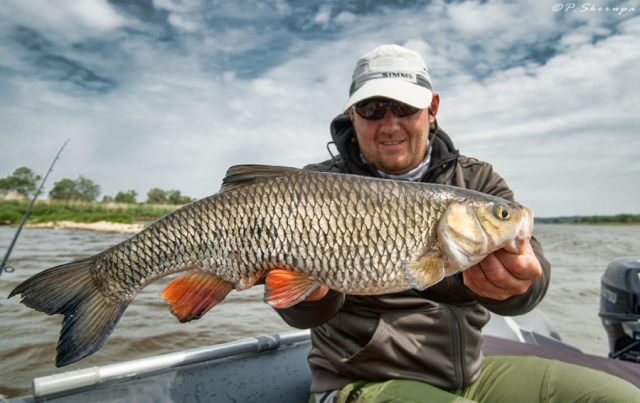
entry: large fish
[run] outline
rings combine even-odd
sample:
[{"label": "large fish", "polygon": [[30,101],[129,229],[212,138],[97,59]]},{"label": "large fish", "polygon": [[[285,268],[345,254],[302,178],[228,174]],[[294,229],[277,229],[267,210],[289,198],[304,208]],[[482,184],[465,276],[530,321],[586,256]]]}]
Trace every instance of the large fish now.
[{"label": "large fish", "polygon": [[276,308],[289,307],[301,301],[321,284],[338,291],[350,294],[382,294],[429,287],[447,276],[471,267],[493,251],[503,248],[521,254],[532,232],[533,214],[528,208],[493,196],[450,186],[395,181],[348,175],[320,173],[290,168],[247,165],[230,168],[219,193],[185,206],[158,220],[131,238],[92,257],[46,270],[21,283],[8,297],[21,294],[23,304],[38,311],[64,316],[57,352],[56,366],[65,366],[92,354],[103,346],[125,309],[138,292],[152,282],[172,273],[186,272],[168,285],[161,294],[171,305],[171,312],[182,322],[198,318],[224,299],[232,289],[243,290],[266,278],[265,301]]}]

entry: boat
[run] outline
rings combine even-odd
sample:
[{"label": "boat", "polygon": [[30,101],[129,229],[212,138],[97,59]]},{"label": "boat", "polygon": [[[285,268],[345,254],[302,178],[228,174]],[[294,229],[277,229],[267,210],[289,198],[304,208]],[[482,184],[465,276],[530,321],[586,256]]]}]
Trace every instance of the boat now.
[{"label": "boat", "polygon": [[[311,345],[309,329],[259,336],[233,342],[109,365],[70,371],[34,379],[32,395],[8,400],[12,403],[56,402],[75,403],[109,402],[258,402],[291,403],[308,402],[311,376],[306,357]],[[610,340],[610,358],[585,354],[562,339],[555,325],[541,310],[537,309],[519,317],[508,317],[492,314],[489,322],[483,329],[484,343],[482,348],[485,355],[530,355],[563,361],[596,369],[621,377],[640,388],[640,329],[640,257],[616,259],[610,264],[602,278],[601,307],[600,315]]]},{"label": "boat", "polygon": [[[115,364],[71,371],[33,379],[33,395],[20,398],[10,399],[10,403],[57,402],[81,403],[98,402],[275,402],[308,402],[311,376],[306,357],[311,345],[309,329],[282,333],[257,336],[249,339]],[[584,354],[578,349],[562,341],[556,327],[542,311],[536,309],[526,315],[515,317],[505,317],[492,314],[491,320],[483,330],[485,342],[483,348],[484,355],[534,355],[571,362],[610,372],[640,386],[640,365]]]}]

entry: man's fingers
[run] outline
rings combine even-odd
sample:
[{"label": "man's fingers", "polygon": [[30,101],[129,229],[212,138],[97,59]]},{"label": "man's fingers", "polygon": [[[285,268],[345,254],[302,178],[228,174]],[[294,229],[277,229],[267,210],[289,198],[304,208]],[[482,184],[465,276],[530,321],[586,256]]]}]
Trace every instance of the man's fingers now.
[{"label": "man's fingers", "polygon": [[494,284],[488,279],[480,265],[478,264],[462,272],[464,284],[472,291],[480,296],[500,300],[508,299],[512,294],[506,290]]},{"label": "man's fingers", "polygon": [[487,286],[490,284],[494,285],[501,289],[508,288],[514,283],[511,281],[513,277],[494,253],[492,253],[485,257],[479,264],[481,270],[476,271],[475,280],[482,286]]},{"label": "man's fingers", "polygon": [[530,244],[527,244],[525,252],[520,255],[511,253],[502,249],[488,255],[482,261],[463,272],[463,279],[466,286],[475,293],[481,296],[499,300],[503,300],[515,295],[524,294],[529,288],[542,274],[542,270]]},{"label": "man's fingers", "polygon": [[520,255],[511,253],[503,249],[494,252],[495,257],[509,272],[512,276],[520,280],[525,280],[536,281],[542,274],[542,270],[530,244],[527,240],[527,244],[524,253]]}]

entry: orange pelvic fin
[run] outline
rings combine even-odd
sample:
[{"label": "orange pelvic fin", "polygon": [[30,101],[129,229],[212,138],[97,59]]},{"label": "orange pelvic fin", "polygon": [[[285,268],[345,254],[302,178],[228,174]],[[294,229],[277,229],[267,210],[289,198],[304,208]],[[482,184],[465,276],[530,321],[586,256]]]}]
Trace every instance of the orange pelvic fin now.
[{"label": "orange pelvic fin", "polygon": [[296,304],[303,300],[320,285],[317,281],[310,279],[307,275],[293,271],[281,269],[275,269],[268,273],[265,283],[265,292],[264,301],[273,307],[278,309],[287,308]]},{"label": "orange pelvic fin", "polygon": [[162,292],[161,295],[171,306],[170,311],[182,323],[198,319],[219,303],[222,302],[229,292],[234,288],[234,284],[223,280],[210,273],[199,271],[201,270],[191,270],[172,281]]}]

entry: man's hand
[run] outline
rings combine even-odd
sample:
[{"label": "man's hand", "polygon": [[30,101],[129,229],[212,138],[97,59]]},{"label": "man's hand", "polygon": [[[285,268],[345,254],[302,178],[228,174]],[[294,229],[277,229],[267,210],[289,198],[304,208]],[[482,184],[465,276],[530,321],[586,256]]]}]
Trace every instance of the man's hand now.
[{"label": "man's hand", "polygon": [[475,293],[481,296],[498,300],[504,300],[514,295],[524,294],[529,288],[542,274],[542,268],[532,249],[528,241],[523,255],[513,254],[502,249],[490,254],[479,263],[464,271],[463,276],[464,284]]}]

